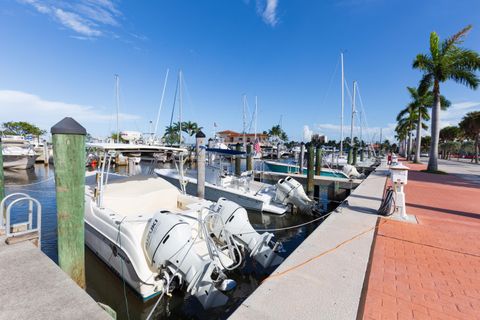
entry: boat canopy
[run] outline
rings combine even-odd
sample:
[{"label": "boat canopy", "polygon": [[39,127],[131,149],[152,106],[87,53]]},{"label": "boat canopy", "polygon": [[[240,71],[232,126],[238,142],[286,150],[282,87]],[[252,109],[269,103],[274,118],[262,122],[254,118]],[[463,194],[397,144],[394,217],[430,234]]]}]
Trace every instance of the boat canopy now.
[{"label": "boat canopy", "polygon": [[162,151],[169,151],[183,153],[189,152],[183,148],[170,147],[164,146],[145,145],[137,144],[110,143],[87,143],[86,146],[90,148],[95,148],[107,151],[127,152],[154,153]]},{"label": "boat canopy", "polygon": [[233,156],[240,155],[245,155],[246,153],[247,152],[241,151],[227,149],[215,148],[207,148],[206,151],[223,155]]}]

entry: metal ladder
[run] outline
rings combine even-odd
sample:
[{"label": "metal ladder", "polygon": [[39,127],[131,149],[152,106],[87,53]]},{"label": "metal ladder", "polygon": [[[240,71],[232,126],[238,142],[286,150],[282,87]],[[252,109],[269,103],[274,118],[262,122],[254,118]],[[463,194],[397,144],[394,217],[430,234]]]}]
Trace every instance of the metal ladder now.
[{"label": "metal ladder", "polygon": [[[4,230],[7,240],[18,237],[31,234],[34,235],[36,232],[38,239],[38,245],[40,248],[41,242],[41,215],[42,209],[39,201],[25,193],[14,193],[5,197],[0,203],[0,231]],[[19,222],[14,224],[11,221],[11,211],[13,207],[22,203],[23,202],[28,202],[28,221]],[[35,209],[37,217],[36,227],[33,229],[33,219],[34,209]]]}]

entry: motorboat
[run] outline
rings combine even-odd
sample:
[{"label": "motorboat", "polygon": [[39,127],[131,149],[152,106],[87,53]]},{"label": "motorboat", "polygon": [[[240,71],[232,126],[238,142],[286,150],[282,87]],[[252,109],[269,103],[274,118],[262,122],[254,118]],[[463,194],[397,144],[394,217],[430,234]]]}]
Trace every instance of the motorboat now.
[{"label": "motorboat", "polygon": [[37,155],[36,155],[32,145],[21,136],[4,136],[1,140],[3,159],[3,167],[6,169],[28,169],[34,166]]},{"label": "motorboat", "polygon": [[[297,173],[297,175],[300,171],[299,165],[295,163],[284,162],[274,161],[263,161],[266,167],[269,171],[283,173],[292,174]],[[319,176],[340,178],[347,179],[349,178],[344,172],[337,170],[329,168],[322,168]],[[302,170],[302,174],[305,175],[307,174],[307,168],[303,166]]]},{"label": "motorboat", "polygon": [[98,171],[90,174],[87,178],[85,198],[85,241],[87,246],[146,301],[157,295],[171,292],[176,289],[182,289],[195,296],[205,309],[224,305],[228,299],[224,292],[232,288],[234,281],[227,278],[227,272],[241,267],[247,253],[261,265],[266,268],[280,264],[283,260],[276,252],[279,244],[272,241],[273,234],[267,232],[260,234],[254,230],[250,223],[245,209],[232,201],[222,198],[215,202],[201,199],[185,194],[166,180],[155,175],[121,177],[109,172],[109,163],[118,153],[133,152],[143,153],[176,152],[183,158],[187,151],[179,148],[125,144],[90,144],[102,153],[103,160]]},{"label": "motorboat", "polygon": [[[245,152],[240,151],[206,148],[210,160],[215,154],[218,161],[209,161],[205,168],[205,198],[211,200],[215,201],[220,198],[226,198],[248,209],[258,211],[281,215],[285,213],[290,205],[294,205],[293,200],[284,202],[278,198],[277,191],[280,182],[275,185],[262,182],[255,181],[252,171],[243,172],[239,177],[231,172],[231,164],[222,162],[222,156],[237,157],[245,155]],[[166,180],[180,188],[185,188],[186,193],[196,196],[197,190],[197,174],[196,169],[181,173],[178,169],[154,169],[155,173]],[[311,201],[307,198],[301,201],[297,201],[297,203],[303,203],[300,208],[305,208],[311,205]],[[305,193],[301,185],[296,185],[295,188],[299,188]]]}]

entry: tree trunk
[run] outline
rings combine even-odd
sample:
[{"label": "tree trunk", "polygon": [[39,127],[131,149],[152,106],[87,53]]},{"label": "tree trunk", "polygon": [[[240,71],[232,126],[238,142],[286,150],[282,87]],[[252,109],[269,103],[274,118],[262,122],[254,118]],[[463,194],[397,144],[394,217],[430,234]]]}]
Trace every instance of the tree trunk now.
[{"label": "tree trunk", "polygon": [[422,108],[422,106],[420,106],[418,114],[417,132],[416,135],[416,149],[414,162],[416,163],[420,163],[420,158],[421,140],[421,131],[422,117],[420,108]]},{"label": "tree trunk", "polygon": [[479,154],[479,147],[480,133],[477,133],[475,141],[475,163],[478,164],[479,162],[479,158],[478,160]]},{"label": "tree trunk", "polygon": [[440,98],[440,91],[439,84],[438,80],[435,80],[433,91],[434,95],[434,104],[432,108],[431,134],[431,142],[430,155],[427,170],[432,171],[438,171],[438,159],[439,129],[439,120],[441,103]]}]

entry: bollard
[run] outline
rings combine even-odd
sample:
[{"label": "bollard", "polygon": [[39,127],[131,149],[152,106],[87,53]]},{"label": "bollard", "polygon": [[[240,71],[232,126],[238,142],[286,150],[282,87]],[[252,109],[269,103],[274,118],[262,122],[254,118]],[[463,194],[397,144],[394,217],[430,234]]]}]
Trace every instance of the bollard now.
[{"label": "bollard", "polygon": [[253,158],[252,154],[253,146],[250,142],[247,146],[247,157],[246,170],[248,171],[252,171],[253,169]]},{"label": "bollard", "polygon": [[320,146],[317,146],[316,151],[316,156],[315,171],[315,175],[320,175],[321,173],[322,164],[323,152]]},{"label": "bollard", "polygon": [[[0,202],[5,197],[4,184],[4,177],[3,160],[3,150],[1,140],[1,136],[0,139]],[[1,214],[3,215],[3,212],[0,213]]]},{"label": "bollard", "polygon": [[276,154],[277,160],[280,159],[280,145],[282,144],[278,143],[277,142],[277,147]]},{"label": "bollard", "polygon": [[[236,155],[235,158],[235,175],[240,176],[241,174],[241,159],[240,155]],[[241,151],[242,148],[240,143],[237,143],[236,147],[236,151]]]},{"label": "bollard", "polygon": [[347,161],[348,164],[352,164],[352,149],[351,146],[348,152]]},{"label": "bollard", "polygon": [[357,163],[357,157],[358,151],[357,147],[354,147],[353,150],[352,165],[354,165],[354,167]]},{"label": "bollard", "polygon": [[77,122],[73,119],[68,117],[55,124],[51,129],[54,155],[57,214],[58,256],[59,267],[72,278],[80,287],[85,288],[85,261],[84,242],[85,168],[85,140],[86,130]]},{"label": "bollard", "polygon": [[308,147],[307,169],[307,195],[311,198],[313,198],[314,186],[314,148],[312,144],[311,143]]},{"label": "bollard", "polygon": [[44,159],[44,166],[48,166],[49,164],[49,154],[48,143],[45,139],[43,147]]},{"label": "bollard", "polygon": [[197,166],[197,197],[204,199],[205,195],[205,154],[206,152],[203,146],[205,138],[205,134],[201,131],[198,131],[196,135],[196,144]]},{"label": "bollard", "polygon": [[298,162],[299,164],[299,174],[303,174],[303,163],[304,161],[305,145],[303,141],[301,144],[299,158]]}]

